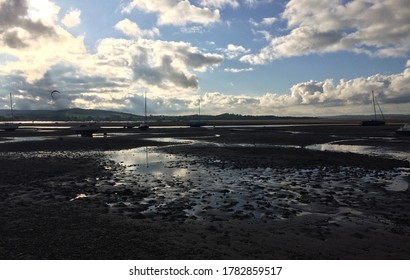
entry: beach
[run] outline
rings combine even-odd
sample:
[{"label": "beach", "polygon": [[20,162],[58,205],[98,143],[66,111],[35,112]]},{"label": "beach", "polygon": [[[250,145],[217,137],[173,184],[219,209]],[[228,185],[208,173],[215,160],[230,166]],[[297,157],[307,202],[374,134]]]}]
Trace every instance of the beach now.
[{"label": "beach", "polygon": [[310,124],[296,125],[291,123],[282,125],[185,127],[152,127],[146,131],[116,127],[105,127],[93,137],[79,137],[66,128],[34,129],[35,125],[11,132],[0,132],[0,221],[1,225],[0,259],[284,259],[408,259],[410,255],[410,137],[400,137],[394,133],[401,125],[393,124],[377,127],[363,127],[353,124]]}]

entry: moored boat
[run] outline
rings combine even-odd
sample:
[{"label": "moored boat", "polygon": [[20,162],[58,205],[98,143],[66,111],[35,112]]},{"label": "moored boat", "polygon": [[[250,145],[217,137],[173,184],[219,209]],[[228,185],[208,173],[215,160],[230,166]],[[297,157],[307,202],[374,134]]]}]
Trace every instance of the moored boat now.
[{"label": "moored boat", "polygon": [[374,119],[370,120],[365,120],[360,123],[363,126],[380,126],[385,125],[386,122],[383,120],[377,119],[376,106],[376,102],[383,118],[384,120],[384,116],[380,106],[376,99],[374,95],[374,93],[372,90],[372,97],[374,113]]},{"label": "moored boat", "polygon": [[85,123],[75,126],[71,127],[71,130],[73,130],[78,134],[79,134],[83,137],[92,137],[94,133],[95,133],[100,129],[100,125],[99,125],[96,123]]},{"label": "moored boat", "polygon": [[12,123],[2,123],[4,124],[0,124],[0,130],[2,130],[10,132],[15,131],[17,128],[18,130],[19,125]]},{"label": "moored boat", "polygon": [[408,123],[406,124],[397,130],[396,129],[396,134],[404,136],[410,136],[410,123]]},{"label": "moored boat", "polygon": [[378,126],[385,125],[385,121],[381,120],[364,120],[366,121],[362,121],[361,124],[363,126]]},{"label": "moored boat", "polygon": [[11,91],[10,93],[10,105],[11,121],[13,122],[9,123],[6,123],[0,124],[0,130],[2,130],[10,132],[15,131],[17,128],[18,130],[19,125],[14,123],[13,105],[12,96]]}]

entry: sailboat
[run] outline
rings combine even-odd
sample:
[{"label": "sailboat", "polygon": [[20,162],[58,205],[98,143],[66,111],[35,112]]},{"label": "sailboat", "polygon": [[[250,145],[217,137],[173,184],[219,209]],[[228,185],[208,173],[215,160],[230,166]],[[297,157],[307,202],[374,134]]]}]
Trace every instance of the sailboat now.
[{"label": "sailboat", "polygon": [[11,123],[6,123],[0,124],[0,129],[6,131],[14,131],[19,127],[18,124],[14,124],[14,120],[13,107],[12,95],[10,91],[10,103],[11,119]]},{"label": "sailboat", "polygon": [[144,104],[145,110],[145,118],[144,122],[143,122],[139,125],[139,129],[142,130],[148,130],[149,126],[148,122],[147,121],[147,104],[146,91],[145,93],[145,106]]},{"label": "sailboat", "polygon": [[208,123],[201,121],[200,117],[201,119],[201,98],[199,98],[199,102],[198,117],[198,121],[191,121],[189,125],[191,127],[201,127],[206,125]]},{"label": "sailboat", "polygon": [[364,126],[378,126],[385,125],[385,121],[383,120],[377,120],[376,107],[376,102],[383,118],[384,120],[384,116],[380,106],[376,99],[375,98],[373,90],[372,92],[372,97],[374,112],[374,119],[372,120],[365,120],[361,122],[361,125]]}]

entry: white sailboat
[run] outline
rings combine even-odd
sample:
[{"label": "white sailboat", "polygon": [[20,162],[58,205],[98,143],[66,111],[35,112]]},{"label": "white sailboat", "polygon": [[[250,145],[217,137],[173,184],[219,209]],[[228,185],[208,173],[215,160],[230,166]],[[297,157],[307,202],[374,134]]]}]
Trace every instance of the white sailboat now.
[{"label": "white sailboat", "polygon": [[12,96],[11,91],[10,93],[10,103],[11,119],[11,123],[4,123],[0,124],[0,129],[6,131],[16,131],[14,130],[18,129],[19,125],[14,123],[13,105]]}]

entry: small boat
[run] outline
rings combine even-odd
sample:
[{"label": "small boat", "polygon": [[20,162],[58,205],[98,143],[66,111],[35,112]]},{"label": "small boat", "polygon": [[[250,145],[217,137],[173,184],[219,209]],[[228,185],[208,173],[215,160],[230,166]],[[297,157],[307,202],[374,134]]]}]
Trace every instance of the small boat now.
[{"label": "small boat", "polygon": [[141,130],[148,130],[149,128],[149,124],[146,122],[144,122],[140,124],[138,128]]},{"label": "small boat", "polygon": [[128,122],[130,123],[126,123],[124,126],[124,128],[128,128],[129,129],[133,128],[139,124],[134,122]]},{"label": "small boat", "polygon": [[92,137],[94,133],[96,133],[100,128],[100,126],[96,123],[84,123],[79,125],[71,127],[71,130],[73,130],[78,134],[79,134],[83,137]]},{"label": "small boat", "polygon": [[375,98],[374,93],[372,90],[372,94],[374,113],[374,119],[372,120],[365,120],[361,122],[361,125],[364,126],[380,126],[385,125],[386,122],[383,120],[377,120],[376,107],[376,102],[383,118],[384,120],[384,116],[380,106],[376,99]]},{"label": "small boat", "polygon": [[12,123],[2,123],[4,124],[0,124],[0,130],[2,130],[10,132],[15,131],[17,128],[18,130],[19,125]]},{"label": "small boat", "polygon": [[365,120],[361,122],[361,125],[364,126],[380,126],[385,125],[385,121],[381,120]]},{"label": "small boat", "polygon": [[397,130],[396,129],[396,134],[403,136],[410,136],[410,123],[408,123],[406,124]]},{"label": "small boat", "polygon": [[0,124],[0,130],[2,130],[10,132],[15,131],[19,126],[18,124],[14,124],[14,120],[13,107],[12,95],[10,91],[10,103],[11,121],[12,119],[11,123],[6,123]]},{"label": "small boat", "polygon": [[194,122],[190,122],[189,125],[191,127],[200,127],[205,126],[208,124],[205,122],[198,121]]}]

